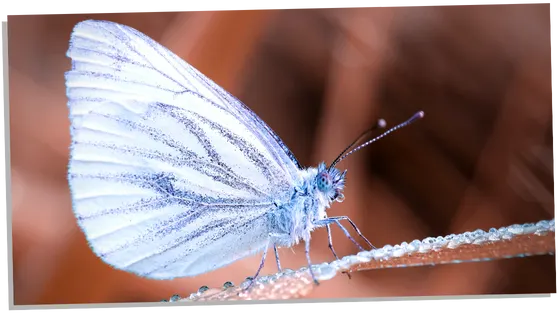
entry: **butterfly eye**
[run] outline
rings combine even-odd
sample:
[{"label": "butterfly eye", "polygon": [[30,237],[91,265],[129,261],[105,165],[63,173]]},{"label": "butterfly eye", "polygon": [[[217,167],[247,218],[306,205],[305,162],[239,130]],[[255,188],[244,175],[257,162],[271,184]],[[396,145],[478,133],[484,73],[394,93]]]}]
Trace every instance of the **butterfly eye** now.
[{"label": "butterfly eye", "polygon": [[325,173],[321,173],[317,178],[317,185],[319,190],[324,192],[331,188],[332,186],[332,181],[329,175]]}]

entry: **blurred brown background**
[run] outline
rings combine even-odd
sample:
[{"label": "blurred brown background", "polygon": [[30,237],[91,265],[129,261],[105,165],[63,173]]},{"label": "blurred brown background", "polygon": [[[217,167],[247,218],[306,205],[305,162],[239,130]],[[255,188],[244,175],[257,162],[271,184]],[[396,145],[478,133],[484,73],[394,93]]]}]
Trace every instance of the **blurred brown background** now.
[{"label": "blurred brown background", "polygon": [[[331,207],[330,215],[348,215],[377,247],[435,236],[553,218],[552,126],[550,32],[549,5],[475,6],[175,13],[25,16],[9,16],[8,21],[14,288],[16,304],[157,301],[175,294],[188,295],[202,285],[217,287],[229,279],[237,284],[255,272],[261,256],[248,258],[230,266],[202,276],[171,281],[151,281],[108,267],[92,253],[74,220],[66,178],[69,138],[64,75],[70,63],[65,55],[72,26],[87,18],[110,20],[132,26],[163,44],[245,102],[278,133],[304,166],[314,166],[321,161],[331,162],[355,137],[382,116],[391,126],[404,120],[418,110],[424,110],[427,118],[361,151],[338,165],[349,170],[345,202]],[[556,293],[554,255],[488,262],[361,272],[350,279],[341,275],[313,290],[312,298],[511,293]],[[313,233],[311,257],[315,263],[334,259],[327,246],[325,229]],[[280,250],[283,267],[296,269],[306,264],[303,247]],[[339,256],[355,253],[357,248],[337,229],[333,229],[334,244]],[[275,259],[268,259],[263,274],[276,272]]]}]

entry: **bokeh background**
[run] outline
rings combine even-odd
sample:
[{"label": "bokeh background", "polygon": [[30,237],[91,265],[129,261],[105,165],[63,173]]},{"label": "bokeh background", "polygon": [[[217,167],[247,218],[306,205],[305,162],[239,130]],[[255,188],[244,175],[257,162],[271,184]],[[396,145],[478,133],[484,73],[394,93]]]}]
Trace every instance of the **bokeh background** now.
[{"label": "bokeh background", "polygon": [[[329,215],[348,215],[377,247],[428,237],[554,218],[551,81],[550,19],[549,4],[527,5],[375,8],[302,10],[15,16],[8,16],[11,177],[14,291],[15,304],[84,303],[158,301],[174,294],[187,295],[204,285],[219,287],[227,280],[237,283],[255,272],[261,257],[257,255],[202,276],[168,281],[151,281],[108,267],[92,253],[74,220],[66,177],[69,141],[69,125],[63,75],[71,63],[65,56],[72,27],[83,19],[106,19],[132,26],[163,44],[245,102],[277,132],[303,165],[313,166],[322,161],[331,162],[344,147],[379,118],[384,118],[390,126],[405,120],[416,111],[425,110],[426,118],[351,156],[338,166],[349,170],[345,202],[331,207]],[[309,298],[326,298],[556,292],[554,255],[486,262],[371,271],[354,274],[351,280],[342,275],[314,289]],[[315,263],[334,259],[327,246],[326,230],[314,231],[310,256]],[[280,250],[283,267],[296,269],[306,264],[303,246]],[[339,256],[355,253],[357,248],[337,229],[333,229],[334,244]],[[262,274],[276,273],[274,259],[268,259]]]}]

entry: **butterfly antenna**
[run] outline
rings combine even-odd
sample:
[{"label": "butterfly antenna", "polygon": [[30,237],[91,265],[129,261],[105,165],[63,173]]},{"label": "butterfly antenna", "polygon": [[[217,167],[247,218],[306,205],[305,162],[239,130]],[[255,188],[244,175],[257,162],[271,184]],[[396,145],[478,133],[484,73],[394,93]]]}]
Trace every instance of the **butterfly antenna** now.
[{"label": "butterfly antenna", "polygon": [[329,169],[331,169],[341,157],[357,143],[362,140],[365,136],[369,135],[372,132],[377,129],[382,129],[386,127],[386,121],[383,119],[379,119],[375,125],[366,130],[359,136],[349,145],[341,152],[329,167]]},{"label": "butterfly antenna", "polygon": [[364,143],[352,150],[348,152],[347,151],[357,143],[362,137],[371,132],[374,128],[369,129],[361,135],[336,158],[332,163],[329,169],[333,167],[341,161],[347,157],[355,152],[384,137],[393,132],[414,122],[419,119],[424,117],[424,111],[419,111],[406,121],[400,124],[393,127],[382,134]]}]

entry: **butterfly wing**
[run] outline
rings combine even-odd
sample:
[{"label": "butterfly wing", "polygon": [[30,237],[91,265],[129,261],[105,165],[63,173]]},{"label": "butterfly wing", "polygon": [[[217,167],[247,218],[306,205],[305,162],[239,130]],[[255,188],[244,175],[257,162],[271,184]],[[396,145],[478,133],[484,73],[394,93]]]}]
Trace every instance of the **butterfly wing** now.
[{"label": "butterfly wing", "polygon": [[274,201],[288,199],[294,183],[299,177],[299,165],[293,155],[272,130],[241,102],[174,54],[143,34],[129,27],[111,22],[88,20],[77,24],[73,30],[67,55],[72,59],[72,69],[65,74],[72,136],[68,177],[72,195],[74,213],[93,251],[107,263],[117,268],[151,278],[167,279],[204,273],[266,248],[268,235],[267,214],[275,208]]}]

